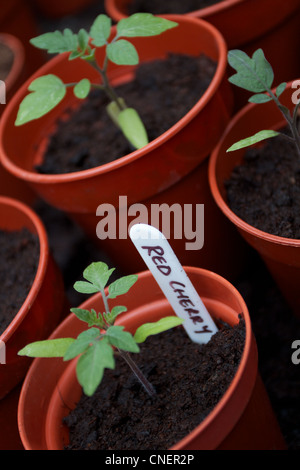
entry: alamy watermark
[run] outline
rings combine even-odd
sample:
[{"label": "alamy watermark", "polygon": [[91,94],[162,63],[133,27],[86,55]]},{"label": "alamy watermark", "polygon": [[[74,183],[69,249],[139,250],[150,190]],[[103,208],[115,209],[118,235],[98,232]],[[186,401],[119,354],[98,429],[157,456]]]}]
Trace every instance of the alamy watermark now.
[{"label": "alamy watermark", "polygon": [[294,340],[291,346],[293,350],[294,348],[295,350],[291,356],[292,363],[295,365],[299,365],[300,363],[300,340]]},{"label": "alamy watermark", "polygon": [[6,346],[4,342],[0,340],[0,364],[6,364]]},{"label": "alamy watermark", "polygon": [[294,89],[297,88],[297,90],[296,91],[292,93],[292,101],[294,105],[297,105],[299,103],[300,97],[300,79],[293,81],[291,86],[293,90]]},{"label": "alamy watermark", "polygon": [[117,210],[112,204],[106,203],[99,205],[96,211],[96,216],[100,218],[96,228],[97,237],[102,240],[109,239],[125,239],[129,238],[129,231],[133,224],[143,223],[152,225],[161,231],[167,239],[186,239],[185,246],[186,250],[200,250],[204,244],[204,204],[183,204],[176,203],[169,205],[165,203],[159,204],[151,204],[149,208],[145,205],[141,203],[136,203],[128,206],[127,201],[127,196],[119,196],[119,204]]},{"label": "alamy watermark", "polygon": [[0,80],[0,104],[6,104],[6,86],[4,81]]}]

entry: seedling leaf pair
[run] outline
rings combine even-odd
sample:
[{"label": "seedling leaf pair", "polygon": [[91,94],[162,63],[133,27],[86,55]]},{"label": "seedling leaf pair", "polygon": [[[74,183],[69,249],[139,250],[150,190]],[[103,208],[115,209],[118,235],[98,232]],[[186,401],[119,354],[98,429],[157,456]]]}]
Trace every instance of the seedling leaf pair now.
[{"label": "seedling leaf pair", "polygon": [[128,353],[138,353],[140,349],[138,343],[144,342],[148,336],[159,333],[182,323],[181,319],[175,316],[163,318],[157,322],[145,324],[138,328],[134,336],[129,332],[124,330],[124,326],[114,324],[117,317],[128,309],[124,306],[115,306],[110,310],[108,304],[108,299],[113,299],[128,292],[137,280],[137,275],[130,275],[122,277],[113,282],[106,288],[108,282],[114,270],[109,268],[105,263],[101,262],[91,263],[84,271],[83,276],[87,281],[79,281],[74,284],[74,288],[80,292],[91,294],[97,292],[101,292],[105,309],[103,313],[98,313],[93,309],[89,310],[78,308],[70,309],[80,320],[87,323],[88,329],[79,334],[77,338],[62,338],[35,342],[24,347],[18,354],[23,356],[36,357],[62,357],[64,361],[68,361],[79,356],[76,367],[77,378],[86,395],[92,395],[102,380],[105,368],[115,368],[114,352],[115,348],[128,363],[149,394],[153,395],[153,388],[136,365],[133,360],[128,358]]},{"label": "seedling leaf pair", "polygon": [[[141,119],[136,110],[126,106],[124,100],[118,97],[110,83],[107,74],[107,68],[109,60],[119,66],[129,65],[133,66],[139,64],[139,56],[135,46],[125,38],[154,36],[177,26],[176,22],[154,16],[149,13],[138,13],[120,21],[116,27],[116,35],[112,39],[112,21],[107,15],[101,14],[94,21],[89,32],[82,28],[76,35],[67,27],[63,32],[57,31],[43,34],[29,41],[36,47],[46,50],[50,53],[69,53],[69,60],[80,59],[84,60],[92,66],[100,74],[101,83],[91,83],[88,78],[83,78],[77,83],[64,84],[60,78],[50,74],[45,77],[40,77],[34,80],[28,89],[31,93],[25,97],[20,105],[15,125],[20,126],[45,115],[58,105],[65,96],[67,87],[73,87],[74,95],[80,99],[84,99],[89,95],[91,88],[102,88],[109,98],[110,104],[107,108],[108,113],[112,118],[114,123],[119,127],[130,144],[136,149],[142,148],[149,143],[147,132]],[[103,65],[99,64],[96,55],[96,50],[99,46],[105,48]]]},{"label": "seedling leaf pair", "polygon": [[229,81],[235,85],[255,94],[249,98],[249,102],[260,104],[266,103],[273,100],[285,118],[291,131],[292,137],[287,136],[279,132],[272,130],[262,130],[249,137],[243,139],[235,143],[228,148],[227,152],[233,151],[250,146],[267,139],[282,135],[295,143],[300,156],[300,140],[296,122],[296,112],[293,117],[290,114],[289,109],[280,103],[279,98],[286,88],[286,82],[279,84],[276,89],[275,94],[272,90],[274,78],[274,73],[271,65],[266,59],[262,49],[258,49],[253,54],[251,59],[245,52],[238,50],[233,50],[228,52],[228,63],[236,70],[236,74],[230,77]]}]

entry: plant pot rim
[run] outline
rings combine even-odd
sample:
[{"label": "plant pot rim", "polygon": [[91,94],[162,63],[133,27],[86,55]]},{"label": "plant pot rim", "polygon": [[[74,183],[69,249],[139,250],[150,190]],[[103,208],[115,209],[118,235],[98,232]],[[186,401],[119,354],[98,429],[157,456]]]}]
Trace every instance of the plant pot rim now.
[{"label": "plant pot rim", "polygon": [[4,80],[6,87],[8,93],[12,89],[18,78],[22,72],[25,62],[25,50],[23,45],[21,41],[17,37],[13,35],[8,33],[4,33],[0,32],[0,41],[8,47],[13,53],[14,58],[13,61],[12,66],[8,74]]},{"label": "plant pot rim", "polygon": [[[214,420],[221,410],[227,410],[227,416],[229,412],[228,407],[230,402],[235,398],[241,387],[241,382],[250,358],[253,360],[256,365],[247,375],[247,386],[251,391],[254,386],[255,379],[257,372],[257,353],[254,336],[252,330],[251,321],[247,306],[243,298],[236,288],[228,281],[221,276],[213,272],[200,268],[183,266],[188,275],[204,276],[212,281],[220,283],[231,291],[240,304],[242,314],[245,321],[245,344],[241,359],[238,367],[231,383],[221,399],[205,419],[190,433],[170,448],[171,450],[182,449],[199,433],[210,428],[214,425]],[[25,379],[22,389],[19,402],[18,419],[20,433],[25,448],[31,449],[32,445],[25,424],[24,409],[26,405],[26,395],[30,386],[35,369],[43,359],[37,358],[33,362]],[[54,331],[49,338],[59,337],[66,333],[63,329],[77,319],[75,315],[71,312]],[[120,323],[127,316],[132,318],[140,316],[140,307],[135,307],[132,312],[124,313],[116,323]],[[90,304],[97,298],[101,298],[101,294],[95,294],[81,305],[82,308],[89,308]],[[140,283],[144,279],[153,278],[152,274],[149,270],[138,273]],[[156,304],[161,306],[169,303],[162,293],[160,298],[154,300]],[[240,417],[240,411],[236,411],[235,416],[232,418],[232,409],[229,415],[234,422],[233,427]],[[76,359],[68,363],[66,363],[62,372],[63,375],[68,368],[76,363]],[[225,438],[218,433],[218,438],[220,442]],[[213,435],[212,431],[208,434]],[[38,439],[43,439],[43,436]]]},{"label": "plant pot rim", "polygon": [[39,261],[35,277],[30,290],[23,304],[12,320],[9,325],[0,336],[0,340],[6,343],[18,328],[28,313],[36,298],[39,292],[40,286],[47,270],[49,249],[46,230],[42,222],[36,213],[29,207],[20,201],[3,196],[0,196],[0,205],[6,205],[21,212],[27,216],[35,228],[39,243]]},{"label": "plant pot rim", "polygon": [[[221,155],[223,143],[232,130],[238,122],[254,109],[258,108],[262,104],[248,103],[233,116],[233,117],[225,130],[220,140],[211,155],[209,161],[208,174],[210,187],[215,201],[221,210],[229,220],[241,230],[266,241],[280,245],[298,247],[300,248],[300,239],[294,239],[283,237],[266,232],[263,231],[249,224],[239,217],[230,209],[219,188],[216,175],[216,170],[217,162]],[[280,127],[287,122],[283,120],[278,120],[276,127]],[[287,83],[287,89],[289,89],[294,80]],[[224,158],[229,158],[231,157],[225,154]]]},{"label": "plant pot rim", "polygon": [[39,184],[60,183],[65,183],[88,179],[92,177],[109,173],[119,168],[127,165],[147,154],[163,144],[169,139],[175,135],[195,117],[207,104],[212,99],[222,80],[227,67],[227,45],[221,33],[212,25],[206,21],[201,19],[179,15],[164,15],[164,17],[179,23],[179,25],[184,23],[197,25],[211,34],[215,39],[219,55],[217,66],[213,79],[205,92],[196,104],[178,122],[165,132],[141,149],[136,150],[111,162],[90,169],[64,174],[49,175],[41,174],[23,169],[18,166],[10,160],[6,154],[3,142],[3,136],[5,133],[6,122],[11,112],[25,94],[24,92],[28,87],[32,80],[48,72],[49,68],[49,64],[58,64],[68,56],[68,53],[62,54],[55,57],[49,61],[30,77],[12,98],[3,113],[0,125],[0,159],[3,165],[7,170],[23,180]]},{"label": "plant pot rim", "polygon": [[[236,4],[244,2],[246,0],[223,0],[221,3],[215,4],[185,13],[181,15],[184,16],[195,17],[199,18],[199,14],[204,19],[211,15],[222,11],[229,7],[233,6]],[[117,9],[114,3],[114,0],[105,0],[105,6],[107,12],[113,15],[115,19],[125,18],[129,15],[125,15],[118,10]],[[166,14],[161,15],[166,17]]]}]

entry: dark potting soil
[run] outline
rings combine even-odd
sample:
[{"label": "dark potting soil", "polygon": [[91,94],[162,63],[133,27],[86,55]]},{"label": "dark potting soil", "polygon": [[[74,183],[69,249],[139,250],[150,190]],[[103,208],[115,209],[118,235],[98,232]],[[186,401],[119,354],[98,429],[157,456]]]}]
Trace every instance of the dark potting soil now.
[{"label": "dark potting soil", "polygon": [[5,44],[2,42],[0,37],[0,80],[5,80],[11,69],[13,63],[14,57],[12,50]]},{"label": "dark potting soil", "polygon": [[169,14],[183,14],[198,10],[219,3],[224,0],[163,0],[165,1],[157,0],[134,0],[129,4],[128,11],[128,15],[133,14],[139,12],[147,12],[158,15],[166,13]]},{"label": "dark potting soil", "polygon": [[[156,138],[176,123],[193,107],[207,89],[216,70],[216,64],[210,59],[203,55],[196,57],[184,55],[171,54],[167,59],[154,61],[140,65],[137,69],[136,78],[131,82],[115,88],[118,94],[125,99],[128,106],[136,109],[139,113],[147,130],[150,142]],[[84,170],[102,165],[130,153],[133,149],[129,147],[127,140],[109,118],[105,108],[108,102],[105,94],[101,91],[93,91],[77,111],[72,112],[69,119],[59,123],[59,127],[51,139],[42,164],[37,167],[37,171],[48,174],[61,174]]]},{"label": "dark potting soil", "polygon": [[246,151],[244,162],[235,168],[226,184],[227,196],[228,203],[233,212],[249,224],[265,232],[287,238],[300,239],[300,160],[293,144],[281,137],[276,137],[271,139],[263,146],[259,148],[251,148]]},{"label": "dark potting soil", "polygon": [[153,398],[149,397],[130,370],[128,366],[121,358],[117,358],[115,370],[105,371],[104,378],[93,397],[83,396],[75,408],[65,420],[70,430],[70,443],[66,450],[141,450],[148,449],[155,450],[168,449],[184,437],[203,420],[221,399],[231,382],[239,364],[245,343],[245,325],[242,318],[237,326],[231,327],[224,324],[207,345],[198,345],[190,341],[184,330],[180,327],[148,338],[141,348],[141,352],[132,356],[155,388],[157,395]]},{"label": "dark potting soil", "polygon": [[37,270],[39,259],[39,243],[37,237],[31,233],[26,229],[13,232],[0,231],[0,260],[1,258],[0,270],[0,334],[2,334],[17,313],[24,302],[28,294],[34,280]]}]

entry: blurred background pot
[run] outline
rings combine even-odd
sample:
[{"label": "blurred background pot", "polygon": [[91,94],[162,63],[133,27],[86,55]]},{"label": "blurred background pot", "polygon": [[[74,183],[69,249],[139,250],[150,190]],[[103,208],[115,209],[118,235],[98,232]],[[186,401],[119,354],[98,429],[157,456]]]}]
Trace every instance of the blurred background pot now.
[{"label": "blurred background pot", "polygon": [[[17,37],[7,33],[0,33],[0,42],[2,45],[10,50],[13,57],[12,64],[7,74],[7,75],[0,77],[3,83],[1,83],[1,93],[0,116],[4,110],[6,105],[15,92],[23,83],[26,77],[25,50],[23,44]],[[5,170],[1,164],[0,166],[0,195],[4,195],[22,200],[24,202],[31,203],[34,199],[34,194],[27,184],[21,181]]]},{"label": "blurred background pot", "polygon": [[33,73],[44,63],[46,58],[44,53],[40,50],[34,48],[30,45],[29,40],[38,35],[38,28],[35,16],[29,1],[19,0],[8,0],[10,1],[1,2],[0,21],[0,33],[7,33],[16,37],[21,41],[25,51],[25,66],[24,70],[28,76]]},{"label": "blurred background pot", "polygon": [[[282,293],[296,314],[300,316],[300,293],[299,289],[300,269],[300,240],[286,238],[270,234],[251,226],[236,215],[227,204],[226,191],[224,183],[230,176],[234,168],[242,162],[245,152],[245,148],[226,155],[226,150],[234,143],[263,129],[279,129],[286,126],[286,122],[282,120],[282,115],[273,101],[263,105],[249,104],[242,109],[232,120],[216,148],[212,153],[209,165],[209,182],[214,199],[224,214],[234,225],[247,242],[257,251],[265,263]],[[280,99],[283,105],[292,110],[294,106],[291,97],[292,90],[290,82]]]},{"label": "blurred background pot", "polygon": [[54,0],[50,1],[46,0],[33,0],[33,3],[42,14],[49,18],[54,19],[62,17],[68,15],[75,15],[79,13],[86,8],[96,2],[93,0]]},{"label": "blurred background pot", "polygon": [[[32,341],[47,338],[64,316],[66,305],[62,277],[49,252],[47,236],[43,225],[39,218],[30,208],[19,201],[0,196],[0,230],[13,231],[26,228],[38,237],[40,248],[38,267],[36,276],[27,297],[22,306],[6,329],[0,334],[0,346],[5,347],[4,362],[0,364],[0,450],[19,450],[23,449],[18,430],[17,421],[17,409],[22,381],[32,361],[27,358],[18,356],[17,353],[24,341]],[[1,358],[3,358],[3,350],[1,350]]]},{"label": "blurred background pot", "polygon": [[0,398],[5,397],[24,377],[31,362],[28,358],[18,356],[17,353],[23,343],[46,338],[53,330],[62,318],[63,310],[65,306],[65,298],[62,277],[49,252],[47,236],[43,225],[38,216],[28,207],[19,201],[4,197],[0,197],[0,230],[14,231],[26,228],[38,237],[40,248],[38,267],[33,284],[22,306],[9,325],[0,336],[0,340],[5,345],[6,355],[5,364],[0,366]]},{"label": "blurred background pot", "polygon": [[[263,49],[268,60],[272,65],[279,83],[283,81],[291,80],[296,76],[300,76],[300,67],[298,58],[300,45],[299,25],[300,21],[300,5],[298,0],[292,0],[285,2],[278,0],[226,0],[198,10],[187,13],[187,16],[205,19],[216,27],[224,37],[229,49],[241,49],[251,55],[259,47]],[[133,0],[105,0],[105,7],[109,15],[117,22],[128,15],[128,7]],[[248,96],[243,92],[235,88],[234,93],[236,110],[245,104]]]}]

